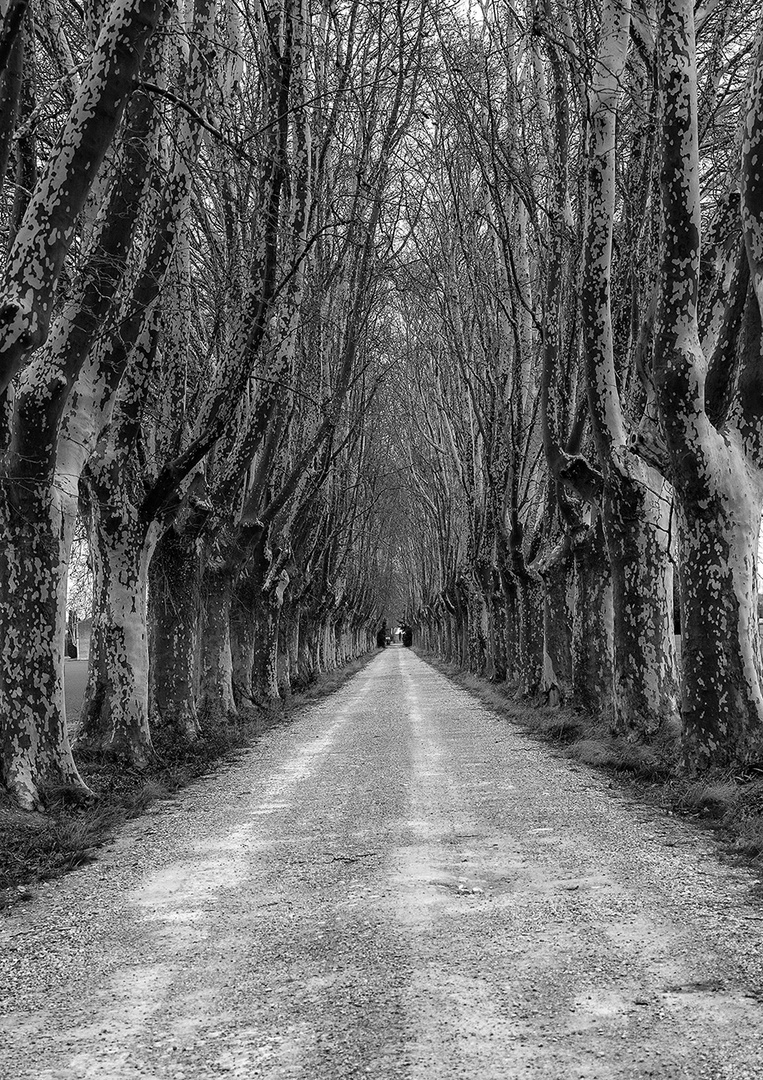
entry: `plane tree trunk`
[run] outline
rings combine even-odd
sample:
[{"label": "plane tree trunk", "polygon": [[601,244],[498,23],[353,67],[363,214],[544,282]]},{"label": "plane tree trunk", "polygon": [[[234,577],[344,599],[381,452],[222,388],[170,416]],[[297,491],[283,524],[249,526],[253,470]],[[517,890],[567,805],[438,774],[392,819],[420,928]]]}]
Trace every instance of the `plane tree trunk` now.
[{"label": "plane tree trunk", "polygon": [[149,569],[150,605],[149,609],[151,710],[152,718],[166,740],[185,742],[195,741],[199,733],[199,721],[197,712],[199,628],[201,616],[201,545],[199,540],[172,526],[162,535],[157,544]]},{"label": "plane tree trunk", "polygon": [[95,455],[88,468],[86,480],[90,530],[90,543],[95,572],[94,612],[87,688],[81,714],[79,741],[135,768],[145,768],[152,760],[153,750],[149,725],[149,664],[147,623],[148,569],[161,530],[155,522],[144,522],[134,511],[144,491],[136,463],[128,464],[121,456],[108,453]]},{"label": "plane tree trunk", "polygon": [[552,550],[539,569],[544,584],[543,601],[543,679],[541,688],[546,701],[552,706],[568,700],[571,695],[572,672],[571,641],[572,608],[571,601],[572,554],[569,539],[565,536]]},{"label": "plane tree trunk", "polygon": [[571,638],[571,663],[572,697],[574,704],[598,716],[613,716],[613,653],[614,617],[611,580],[606,543],[600,518],[598,514],[588,527],[582,527],[573,539],[573,612]]},{"label": "plane tree trunk", "polygon": [[[740,330],[737,297],[730,295],[725,309],[724,326],[707,357],[700,342],[697,308],[700,274],[700,202],[694,14],[691,0],[663,0],[659,7],[663,113],[662,157],[663,245],[653,374],[660,416],[666,440],[669,475],[675,491],[678,524],[683,676],[681,708],[685,765],[692,771],[758,760],[763,756],[763,701],[757,611],[757,550],[763,500],[763,411],[761,389],[761,309],[763,305],[763,187],[760,180],[760,162],[763,151],[763,33],[758,30],[742,152],[741,218],[751,283]],[[706,398],[707,371],[723,371],[726,384],[724,408]]]},{"label": "plane tree trunk", "polygon": [[[50,762],[55,755],[53,739],[60,739],[61,772],[84,790],[73,772],[63,705],[63,660],[57,628],[65,619],[67,571],[76,506],[78,479],[92,444],[87,424],[77,426],[76,438],[61,449],[60,426],[67,409],[76,411],[80,398],[71,408],[69,391],[83,365],[123,273],[135,228],[130,223],[137,213],[146,182],[149,136],[154,108],[144,93],[131,98],[118,158],[122,171],[116,169],[97,232],[74,286],[56,318],[50,338],[21,373],[6,397],[4,444],[7,448],[0,464],[6,501],[0,513],[9,532],[15,533],[14,517],[24,504],[27,559],[35,574],[2,576],[7,589],[6,604],[0,607],[0,623],[9,641],[18,640],[28,631],[18,626],[28,602],[48,610],[29,625],[50,628],[38,638],[33,654],[39,677],[50,686],[46,716],[39,718],[39,732],[33,732],[28,724],[36,722],[29,711],[24,721],[13,704],[29,698],[17,683],[19,669],[11,662],[0,675],[6,698],[0,690],[0,712],[8,726],[4,769],[9,778],[19,771],[12,758],[21,726],[29,728],[21,741],[43,747]],[[25,803],[34,799],[34,768],[28,762],[21,767],[27,777]],[[56,198],[65,197],[50,186],[48,209],[54,211]],[[138,63],[146,46],[144,40],[127,66]],[[91,411],[96,406],[94,394],[84,403]],[[39,225],[43,227],[42,208],[38,205]],[[13,559],[13,544],[7,547],[7,557]],[[63,255],[50,253],[54,261]],[[41,775],[52,771],[48,764]],[[60,179],[65,186],[65,170]]]},{"label": "plane tree trunk", "polygon": [[0,728],[2,732],[2,782],[21,808],[34,809],[40,805],[44,784],[67,787],[80,796],[89,794],[72,759],[64,706],[63,659],[68,555],[75,517],[69,501],[54,489],[20,486],[15,490],[0,484],[0,624],[4,629],[0,650]]},{"label": "plane tree trunk", "polygon": [[206,566],[203,582],[203,610],[199,710],[202,718],[210,722],[218,720],[235,720],[238,715],[233,686],[233,663],[231,647],[231,608],[233,596],[233,576],[230,566]]},{"label": "plane tree trunk", "polygon": [[134,88],[149,38],[155,29],[162,6],[161,0],[112,0],[78,92],[52,152],[27,205],[24,216],[14,238],[0,289],[0,394],[4,393],[30,352],[44,343],[55,307],[53,302],[58,278],[74,234],[75,225],[120,122],[126,102]]},{"label": "plane tree trunk", "polygon": [[589,199],[582,294],[582,305],[589,407],[601,474],[601,513],[611,572],[614,611],[613,644],[614,728],[631,738],[649,740],[672,729],[677,710],[675,661],[672,628],[672,583],[666,530],[669,507],[660,477],[631,454],[616,375],[610,289],[615,192],[615,126],[623,72],[629,43],[630,2],[606,0],[602,12],[602,22],[591,97],[591,147],[589,165]]}]

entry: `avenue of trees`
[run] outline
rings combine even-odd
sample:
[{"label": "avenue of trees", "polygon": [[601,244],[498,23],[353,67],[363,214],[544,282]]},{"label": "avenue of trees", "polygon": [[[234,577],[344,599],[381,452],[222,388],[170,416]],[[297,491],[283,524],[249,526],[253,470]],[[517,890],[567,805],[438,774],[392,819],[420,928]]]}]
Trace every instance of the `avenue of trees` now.
[{"label": "avenue of trees", "polygon": [[0,701],[4,784],[21,806],[36,806],[47,783],[85,790],[69,742],[62,687],[67,576],[77,515],[86,520],[94,575],[94,613],[88,685],[77,741],[137,768],[151,760],[153,729],[170,739],[194,740],[201,722],[222,722],[276,702],[295,685],[370,648],[382,613],[379,582],[385,571],[370,522],[380,480],[378,449],[364,425],[391,357],[386,271],[394,225],[388,207],[394,157],[401,154],[422,69],[422,5],[213,0],[120,0],[64,5],[9,1],[4,14],[2,60],[5,267],[0,299],[2,462],[0,470]]},{"label": "avenue of trees", "polygon": [[[408,583],[407,615],[419,644],[539,700],[570,702],[606,716],[615,732],[635,741],[667,744],[680,736],[684,764],[693,770],[763,759],[763,705],[758,624],[758,541],[763,507],[761,305],[763,301],[763,43],[758,5],[741,0],[601,0],[597,3],[517,2],[482,4],[479,18],[440,19],[440,77],[426,88],[433,124],[417,161],[417,225],[400,301],[408,369],[419,390],[409,400],[410,502],[419,509],[398,557]],[[680,623],[680,661],[673,634]]]},{"label": "avenue of trees", "polygon": [[[690,770],[763,759],[757,563],[763,489],[761,314],[763,291],[763,33],[753,0],[484,0],[85,0],[3,0],[0,39],[0,210],[5,252],[0,302],[0,714],[3,786],[22,807],[38,807],[50,783],[88,794],[76,764],[77,744],[138,769],[153,759],[152,733],[180,742],[273,705],[320,672],[373,649],[380,622],[407,621],[417,644],[541,701],[570,702],[606,716],[615,730],[637,741],[680,740]],[[86,699],[72,750],[62,694],[68,579],[76,535],[85,528],[94,576],[93,628]]]}]

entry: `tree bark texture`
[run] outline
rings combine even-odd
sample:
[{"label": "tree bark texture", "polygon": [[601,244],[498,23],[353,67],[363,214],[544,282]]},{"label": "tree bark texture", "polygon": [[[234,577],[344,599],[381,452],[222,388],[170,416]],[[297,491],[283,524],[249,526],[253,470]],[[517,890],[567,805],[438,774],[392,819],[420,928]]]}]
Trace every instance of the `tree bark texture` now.
[{"label": "tree bark texture", "polygon": [[601,521],[598,516],[590,527],[574,540],[573,590],[574,594],[571,647],[572,701],[578,706],[598,716],[613,716],[613,681],[614,617],[611,579],[607,550]]},{"label": "tree bark texture", "polygon": [[148,588],[148,568],[161,530],[155,522],[143,522],[134,511],[143,489],[136,463],[113,454],[107,449],[92,459],[86,480],[90,533],[90,543],[94,569],[94,611],[87,687],[81,717],[80,740],[133,767],[146,768],[153,755],[149,721]]},{"label": "tree bark texture", "polygon": [[192,742],[199,736],[199,722],[196,705],[196,666],[198,654],[198,637],[201,614],[201,581],[202,555],[200,542],[194,538],[189,538],[171,527],[159,539],[149,569],[149,609],[151,656],[151,690],[152,718],[169,741]]},{"label": "tree bark texture", "polygon": [[74,522],[73,508],[61,493],[49,488],[23,487],[16,490],[0,485],[0,625],[5,629],[0,648],[0,729],[3,753],[3,783],[22,808],[36,809],[41,803],[41,788],[45,783],[64,786],[86,795],[87,791],[72,758],[64,706],[63,665],[68,554]]},{"label": "tree bark texture", "polygon": [[705,402],[705,376],[709,364],[700,344],[697,308],[700,267],[700,199],[694,11],[690,0],[663,0],[660,6],[660,60],[662,76],[663,121],[662,152],[663,241],[654,366],[655,390],[666,439],[678,518],[682,643],[682,715],[685,764],[691,771],[760,759],[763,754],[763,696],[760,678],[760,644],[757,623],[757,547],[763,501],[760,300],[763,210],[759,161],[763,145],[763,34],[759,26],[743,142],[741,214],[753,290],[758,302],[746,304],[744,323],[734,354],[724,359],[732,367],[727,409],[711,423]]},{"label": "tree bark texture", "polygon": [[29,203],[15,237],[0,294],[0,395],[4,393],[30,351],[44,343],[54,308],[53,299],[58,278],[74,234],[75,225],[115,133],[130,93],[134,88],[149,39],[156,27],[164,0],[113,0],[70,112]]},{"label": "tree bark texture", "polygon": [[218,569],[206,568],[203,585],[203,608],[204,614],[202,636],[200,694],[199,712],[203,720],[209,722],[236,719],[237,711],[233,688],[233,669],[230,632],[233,583],[230,572],[224,568]]}]

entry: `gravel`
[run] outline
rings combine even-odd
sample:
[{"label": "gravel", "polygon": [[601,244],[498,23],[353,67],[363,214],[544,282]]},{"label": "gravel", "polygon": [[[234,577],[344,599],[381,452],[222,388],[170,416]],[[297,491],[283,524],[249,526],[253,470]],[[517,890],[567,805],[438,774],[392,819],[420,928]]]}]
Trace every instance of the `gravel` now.
[{"label": "gravel", "polygon": [[403,648],[391,647],[330,698],[305,710],[296,722],[272,730],[233,764],[160,805],[158,812],[130,823],[97,862],[43,886],[3,921],[0,954],[0,1075],[14,1077],[202,1080],[217,1077],[330,1080],[371,1076],[388,1080],[639,1078],[710,1080],[763,1080],[763,912],[754,875],[720,862],[711,836],[627,797],[589,769],[553,755]]}]

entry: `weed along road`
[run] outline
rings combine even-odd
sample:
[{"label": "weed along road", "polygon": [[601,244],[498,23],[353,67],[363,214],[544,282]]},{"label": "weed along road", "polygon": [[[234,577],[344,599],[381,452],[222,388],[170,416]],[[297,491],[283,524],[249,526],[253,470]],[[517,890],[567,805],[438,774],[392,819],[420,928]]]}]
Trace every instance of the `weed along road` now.
[{"label": "weed along road", "polygon": [[40,889],[5,918],[0,964],[0,1075],[10,1077],[198,1080],[216,1077],[328,1080],[371,1076],[391,1080],[629,1078],[728,1080],[763,1077],[763,913],[751,871],[721,864],[709,836],[630,800],[597,774],[561,758],[500,719],[406,649],[394,646],[382,653],[332,697],[306,709],[293,723],[274,729],[216,776],[203,779],[128,826],[98,861]]}]

